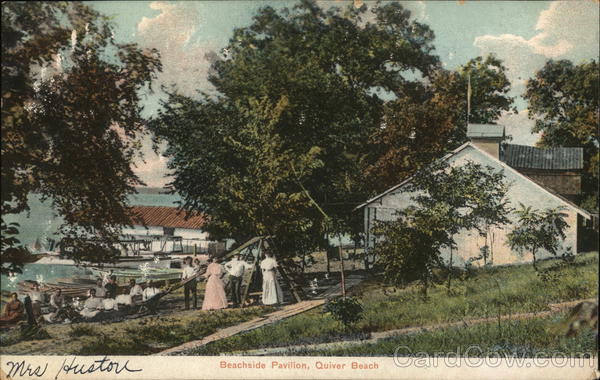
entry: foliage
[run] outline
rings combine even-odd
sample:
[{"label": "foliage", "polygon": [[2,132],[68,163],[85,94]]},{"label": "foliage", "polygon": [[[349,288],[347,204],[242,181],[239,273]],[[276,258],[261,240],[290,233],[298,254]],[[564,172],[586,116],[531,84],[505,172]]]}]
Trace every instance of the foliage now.
[{"label": "foliage", "polygon": [[[454,115],[457,99],[464,98],[464,92],[440,90],[428,84],[440,71],[439,59],[433,53],[433,32],[425,25],[413,20],[409,12],[397,3],[378,4],[372,7],[322,10],[314,1],[304,0],[292,8],[277,11],[268,6],[258,11],[251,26],[235,30],[228,46],[219,54],[213,53],[210,80],[216,92],[192,99],[172,93],[152,126],[159,140],[167,140],[170,165],[175,177],[171,188],[182,196],[184,209],[204,212],[212,217],[206,228],[214,238],[229,237],[244,238],[267,229],[278,236],[282,254],[299,254],[323,245],[323,233],[349,233],[358,241],[362,228],[362,217],[350,210],[365,199],[416,170],[441,152],[454,127],[450,114]],[[483,77],[499,70],[497,79],[481,81],[480,93],[505,95],[505,84],[500,78],[504,71],[496,59],[475,60],[467,65]],[[309,197],[322,207],[324,214],[310,206]],[[257,120],[270,125],[268,131],[256,126]],[[504,110],[504,102],[489,107]],[[273,161],[271,169],[261,160]],[[500,112],[489,111],[490,118]]]},{"label": "foliage", "polygon": [[535,119],[535,125],[532,132],[541,132],[540,145],[544,147],[564,146],[569,147],[584,147],[584,174],[582,184],[582,189],[585,197],[593,200],[586,203],[589,208],[597,210],[598,187],[599,153],[600,142],[598,128],[598,120],[600,116],[599,89],[599,64],[594,60],[576,65],[567,60],[550,60],[528,81],[524,98],[528,100],[529,117]]},{"label": "foliage", "polygon": [[[207,229],[214,238],[233,236],[237,238],[267,232],[278,236],[280,254],[294,255],[322,245],[324,233],[350,232],[357,236],[361,226],[360,218],[349,211],[366,197],[362,172],[370,134],[380,127],[383,102],[375,93],[378,88],[398,94],[417,83],[406,78],[405,71],[414,70],[427,75],[438,63],[437,57],[431,55],[433,35],[429,28],[410,19],[410,13],[395,3],[376,8],[374,22],[361,22],[367,7],[343,12],[336,8],[324,11],[311,1],[302,1],[291,9],[276,11],[270,7],[261,8],[250,27],[237,29],[222,55],[214,54],[210,81],[218,93],[193,100],[173,93],[164,105],[165,109],[152,125],[158,137],[168,142],[168,153],[175,178],[172,187],[182,196],[184,209],[200,211],[212,216]],[[314,203],[321,205],[330,221],[315,207]]]},{"label": "foliage", "polygon": [[[451,106],[449,112],[454,128],[448,140],[447,148],[453,149],[468,141],[466,134],[467,123],[494,124],[503,112],[517,112],[515,107],[512,107],[514,98],[507,96],[511,89],[511,85],[506,75],[506,68],[500,59],[493,55],[489,55],[485,57],[477,57],[468,61],[465,65],[460,66],[456,71],[441,70],[432,80],[432,91],[450,102]],[[467,118],[467,93],[469,77],[471,84],[471,111]]]},{"label": "foliage", "polygon": [[476,230],[480,233],[486,233],[490,226],[499,226],[508,223],[509,208],[505,196],[508,189],[502,172],[496,172],[490,167],[484,167],[470,161],[461,166],[449,166],[445,160],[439,160],[413,177],[400,191],[412,200],[413,204],[397,212],[397,220],[377,224],[373,231],[378,240],[373,252],[379,257],[379,263],[387,280],[392,284],[403,285],[411,281],[418,280],[423,284],[425,292],[432,277],[431,271],[435,267],[453,266],[451,261],[446,263],[442,257],[443,249],[456,249],[455,235],[462,230]]},{"label": "foliage", "polygon": [[347,329],[351,326],[362,319],[363,307],[357,298],[353,297],[339,297],[339,298],[328,301],[324,308],[324,312],[330,313],[335,320],[340,321]]},{"label": "foliage", "polygon": [[[141,183],[131,169],[132,161],[139,149],[139,139],[144,131],[144,121],[141,116],[140,93],[149,89],[152,80],[161,67],[157,51],[142,51],[134,44],[118,44],[113,37],[113,28],[108,19],[82,3],[70,2],[4,2],[2,6],[2,200],[1,216],[28,211],[27,196],[33,193],[41,194],[42,199],[51,199],[55,210],[65,221],[60,233],[77,241],[94,235],[107,244],[115,240],[122,224],[127,224],[126,197]],[[94,255],[81,254],[73,259],[98,262],[111,259],[115,254],[106,250],[96,250]],[[3,240],[2,262],[19,265],[11,251],[17,242]],[[2,222],[3,237],[7,226]]]},{"label": "foliage", "polygon": [[561,207],[555,209],[535,210],[528,206],[521,204],[519,209],[515,211],[519,219],[513,230],[507,234],[507,242],[511,249],[515,250],[522,255],[530,251],[533,257],[533,266],[537,269],[537,255],[541,249],[555,256],[563,249],[562,243],[566,236],[564,231],[569,227],[565,219],[567,215],[562,212],[563,208]]}]

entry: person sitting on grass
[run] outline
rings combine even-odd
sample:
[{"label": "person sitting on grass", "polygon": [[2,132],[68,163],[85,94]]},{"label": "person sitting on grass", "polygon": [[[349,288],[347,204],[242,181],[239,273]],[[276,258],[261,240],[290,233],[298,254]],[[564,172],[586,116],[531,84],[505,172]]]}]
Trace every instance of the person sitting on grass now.
[{"label": "person sitting on grass", "polygon": [[105,292],[106,290],[105,298],[116,298],[117,294],[117,289],[118,287],[116,283],[116,277],[117,276],[114,275],[110,276],[110,280],[105,286]]},{"label": "person sitting on grass", "polygon": [[96,296],[100,298],[105,298],[106,292],[105,288],[103,284],[103,280],[100,278],[98,278],[96,282],[96,285],[94,289],[96,290]]},{"label": "person sitting on grass", "polygon": [[60,288],[57,288],[50,298],[50,308],[49,306],[50,313],[44,315],[44,318],[47,322],[54,323],[60,322],[66,318],[65,313],[65,302],[64,297]]},{"label": "person sitting on grass", "polygon": [[142,294],[142,301],[147,301],[153,297],[161,292],[156,286],[156,284],[152,281],[147,281],[146,285],[147,285]]},{"label": "person sitting on grass", "polygon": [[116,300],[111,298],[106,298],[102,300],[103,307],[105,311],[118,310],[118,305]]},{"label": "person sitting on grass", "polygon": [[123,288],[122,293],[115,298],[117,304],[124,305],[128,306],[133,305],[132,297],[129,293],[128,289],[127,288]]},{"label": "person sitting on grass", "polygon": [[103,303],[101,298],[96,297],[95,289],[89,289],[89,297],[84,304],[84,308],[80,312],[81,316],[85,318],[92,318],[97,315],[100,311],[104,309]]},{"label": "person sitting on grass", "polygon": [[142,296],[143,292],[142,288],[138,283],[137,285],[135,279],[130,279],[129,284],[129,293],[132,298],[132,303],[137,303],[141,301],[143,297]]},{"label": "person sitting on grass", "polygon": [[4,311],[0,319],[0,327],[10,327],[15,325],[23,319],[24,313],[24,306],[22,302],[18,298],[17,293],[11,293],[11,298],[9,302],[5,306]]}]

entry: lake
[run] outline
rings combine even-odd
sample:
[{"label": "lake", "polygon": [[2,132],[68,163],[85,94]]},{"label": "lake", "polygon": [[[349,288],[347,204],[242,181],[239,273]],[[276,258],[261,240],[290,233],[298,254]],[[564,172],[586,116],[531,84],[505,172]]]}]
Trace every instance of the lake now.
[{"label": "lake", "polygon": [[[24,246],[31,246],[37,239],[52,238],[58,240],[57,232],[63,220],[57,216],[51,205],[51,201],[42,202],[38,195],[30,195],[28,201],[30,208],[29,212],[13,215],[6,215],[5,219],[8,223],[13,222],[19,223],[19,233],[17,237]],[[52,282],[61,278],[89,278],[91,272],[84,268],[67,265],[26,264],[22,274],[17,274],[16,279],[11,279],[4,275],[0,277],[2,291],[16,291],[17,282],[25,280],[36,280],[42,282]],[[141,193],[130,196],[130,205],[159,206],[175,206],[180,197],[176,195],[145,193]]]}]

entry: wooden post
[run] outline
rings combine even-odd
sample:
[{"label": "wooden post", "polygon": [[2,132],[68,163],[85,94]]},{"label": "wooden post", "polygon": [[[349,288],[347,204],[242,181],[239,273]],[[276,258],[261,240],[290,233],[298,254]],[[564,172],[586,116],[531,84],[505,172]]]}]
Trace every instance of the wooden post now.
[{"label": "wooden post", "polygon": [[292,279],[287,274],[285,270],[283,265],[279,266],[279,272],[284,280],[285,281],[286,281],[289,287],[292,294],[297,302],[301,302],[302,301],[301,297],[296,288],[296,286]]},{"label": "wooden post", "polygon": [[345,284],[344,263],[343,255],[342,250],[342,243],[341,234],[338,234],[339,244],[339,255],[340,263],[341,283],[341,289],[342,297],[345,298],[346,296]]}]

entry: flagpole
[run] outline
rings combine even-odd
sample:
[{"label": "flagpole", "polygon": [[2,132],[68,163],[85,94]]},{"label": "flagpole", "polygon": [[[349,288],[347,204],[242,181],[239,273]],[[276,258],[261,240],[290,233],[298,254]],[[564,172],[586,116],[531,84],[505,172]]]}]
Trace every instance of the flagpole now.
[{"label": "flagpole", "polygon": [[471,98],[472,90],[471,86],[470,71],[468,74],[468,78],[467,97],[467,113],[466,117],[467,121],[467,126],[469,123],[469,121],[471,109]]}]

